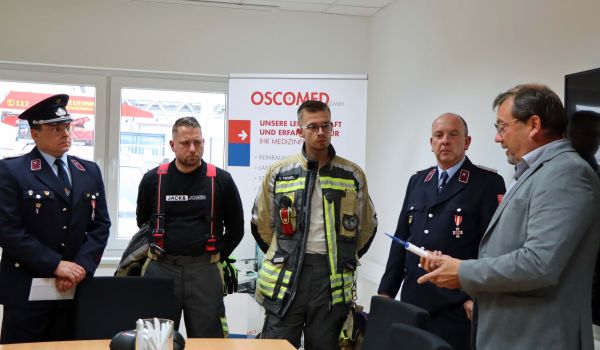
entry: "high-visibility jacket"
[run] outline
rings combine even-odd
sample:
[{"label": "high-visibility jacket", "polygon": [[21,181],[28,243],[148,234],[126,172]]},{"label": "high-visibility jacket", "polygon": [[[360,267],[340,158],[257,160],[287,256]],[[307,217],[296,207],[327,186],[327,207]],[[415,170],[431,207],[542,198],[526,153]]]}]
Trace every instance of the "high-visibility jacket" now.
[{"label": "high-visibility jacket", "polygon": [[368,249],[374,237],[377,226],[376,212],[369,196],[365,174],[359,166],[341,157],[336,156],[334,148],[329,146],[330,161],[318,170],[309,171],[307,158],[304,152],[277,162],[269,170],[265,177],[253,207],[251,225],[252,233],[261,249],[266,255],[259,272],[256,290],[256,299],[269,311],[283,317],[293,300],[300,281],[299,277],[305,253],[310,221],[310,207],[315,177],[319,177],[323,200],[323,217],[331,290],[331,304],[348,303],[352,301],[356,267],[359,259]]}]

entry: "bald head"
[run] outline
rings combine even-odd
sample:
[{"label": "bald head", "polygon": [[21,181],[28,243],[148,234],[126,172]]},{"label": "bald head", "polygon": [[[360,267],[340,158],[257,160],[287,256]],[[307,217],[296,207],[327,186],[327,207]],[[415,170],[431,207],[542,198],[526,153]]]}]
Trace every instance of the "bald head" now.
[{"label": "bald head", "polygon": [[460,115],[453,113],[448,112],[441,115],[434,120],[432,124],[432,130],[436,123],[442,119],[446,120],[457,119],[462,124],[464,128],[462,131],[464,131],[464,136],[468,136],[468,127],[466,122]]}]

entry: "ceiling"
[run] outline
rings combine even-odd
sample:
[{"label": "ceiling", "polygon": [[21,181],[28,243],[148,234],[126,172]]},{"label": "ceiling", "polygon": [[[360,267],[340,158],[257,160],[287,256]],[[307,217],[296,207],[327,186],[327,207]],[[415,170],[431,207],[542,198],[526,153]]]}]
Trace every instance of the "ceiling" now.
[{"label": "ceiling", "polygon": [[132,0],[134,1],[155,2],[188,5],[233,8],[260,11],[295,11],[319,13],[370,17],[386,6],[397,0]]}]

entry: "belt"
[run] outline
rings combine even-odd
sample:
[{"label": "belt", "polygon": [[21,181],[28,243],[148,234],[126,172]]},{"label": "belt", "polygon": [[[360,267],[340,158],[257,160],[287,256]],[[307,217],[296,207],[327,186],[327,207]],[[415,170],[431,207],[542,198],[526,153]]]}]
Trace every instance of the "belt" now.
[{"label": "belt", "polygon": [[306,265],[311,265],[316,266],[323,265],[327,265],[328,263],[326,254],[305,254],[303,264]]},{"label": "belt", "polygon": [[219,254],[204,254],[197,256],[185,256],[177,255],[163,254],[160,258],[156,255],[149,252],[148,254],[148,258],[155,261],[159,261],[163,263],[180,266],[188,264],[192,264],[203,263],[208,264],[215,263],[219,261]]}]

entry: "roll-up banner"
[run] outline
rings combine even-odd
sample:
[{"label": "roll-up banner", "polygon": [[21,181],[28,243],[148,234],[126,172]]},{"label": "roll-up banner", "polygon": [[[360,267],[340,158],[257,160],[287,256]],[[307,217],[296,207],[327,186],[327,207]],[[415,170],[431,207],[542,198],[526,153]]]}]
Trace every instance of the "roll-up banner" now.
[{"label": "roll-up banner", "polygon": [[239,259],[251,259],[255,257],[255,243],[250,230],[250,223],[252,206],[262,181],[270,165],[288,156],[301,152],[303,141],[298,135],[297,109],[306,99],[320,100],[328,104],[331,110],[333,126],[331,141],[336,150],[337,155],[344,157],[356,163],[364,169],[365,162],[367,95],[367,75],[280,75],[232,74],[229,81],[228,114],[228,150],[227,169],[232,175],[239,189],[244,208],[245,236],[233,255]]}]

